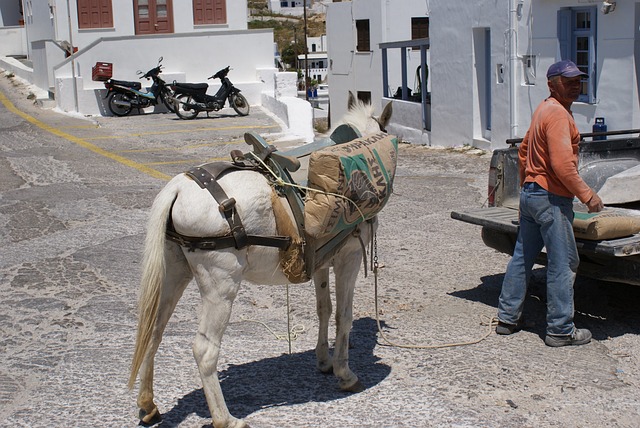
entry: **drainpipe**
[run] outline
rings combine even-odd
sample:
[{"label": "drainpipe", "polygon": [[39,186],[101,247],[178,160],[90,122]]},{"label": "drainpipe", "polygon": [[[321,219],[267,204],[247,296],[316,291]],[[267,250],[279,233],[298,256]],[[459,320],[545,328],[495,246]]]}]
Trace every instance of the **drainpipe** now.
[{"label": "drainpipe", "polygon": [[509,85],[509,106],[510,128],[510,138],[517,138],[517,116],[516,99],[517,77],[517,39],[518,17],[518,4],[522,5],[522,0],[510,0],[509,3]]},{"label": "drainpipe", "polygon": [[71,57],[72,75],[72,79],[74,98],[74,102],[75,112],[79,112],[78,102],[78,98],[77,85],[75,73],[75,54],[73,46],[72,26],[71,15],[70,9],[69,0],[66,0],[67,11],[67,15],[69,30],[69,41],[71,45]]}]

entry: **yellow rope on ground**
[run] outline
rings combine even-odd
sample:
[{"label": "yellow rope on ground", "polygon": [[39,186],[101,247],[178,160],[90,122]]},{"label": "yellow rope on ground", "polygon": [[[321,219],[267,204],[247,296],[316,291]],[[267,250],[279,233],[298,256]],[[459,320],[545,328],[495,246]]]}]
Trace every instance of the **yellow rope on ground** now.
[{"label": "yellow rope on ground", "polygon": [[410,349],[436,349],[469,345],[476,344],[484,340],[491,335],[498,321],[496,317],[481,316],[481,325],[488,325],[488,330],[486,334],[480,338],[475,340],[463,342],[434,345],[421,345],[399,344],[388,339],[385,335],[382,329],[379,316],[378,301],[378,269],[375,265],[373,269],[374,275],[374,301],[376,316],[377,327],[381,338],[386,342],[386,344],[394,347]]},{"label": "yellow rope on ground", "polygon": [[297,339],[300,334],[306,330],[303,324],[299,324],[295,325],[289,329],[288,333],[277,333],[270,328],[267,324],[261,321],[250,319],[246,319],[244,318],[239,321],[229,323],[231,324],[235,324],[243,322],[249,322],[259,324],[263,326],[278,340],[283,340],[292,341]]}]

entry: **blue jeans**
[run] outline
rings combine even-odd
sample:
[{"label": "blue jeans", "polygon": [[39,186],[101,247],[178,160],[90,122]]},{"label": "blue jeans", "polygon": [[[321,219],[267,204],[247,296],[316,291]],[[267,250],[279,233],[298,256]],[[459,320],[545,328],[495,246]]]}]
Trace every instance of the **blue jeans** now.
[{"label": "blue jeans", "polygon": [[513,256],[508,265],[503,282],[498,308],[498,319],[506,324],[516,324],[521,317],[528,284],[534,263],[542,248],[546,247],[547,259],[547,335],[568,335],[574,332],[574,300],[573,287],[579,261],[572,225],[574,215],[572,198],[557,196],[547,191],[536,183],[525,183],[520,195],[520,224]]}]

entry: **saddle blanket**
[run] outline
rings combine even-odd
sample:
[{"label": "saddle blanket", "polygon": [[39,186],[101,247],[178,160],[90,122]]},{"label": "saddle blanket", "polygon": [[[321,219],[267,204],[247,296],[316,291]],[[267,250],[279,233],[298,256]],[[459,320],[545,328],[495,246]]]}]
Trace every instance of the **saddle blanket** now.
[{"label": "saddle blanket", "polygon": [[308,171],[308,187],[317,191],[309,190],[306,197],[304,217],[305,229],[308,234],[316,238],[334,234],[375,216],[386,204],[390,196],[397,163],[398,141],[397,137],[384,133],[378,133],[323,149],[312,153],[310,157]]}]

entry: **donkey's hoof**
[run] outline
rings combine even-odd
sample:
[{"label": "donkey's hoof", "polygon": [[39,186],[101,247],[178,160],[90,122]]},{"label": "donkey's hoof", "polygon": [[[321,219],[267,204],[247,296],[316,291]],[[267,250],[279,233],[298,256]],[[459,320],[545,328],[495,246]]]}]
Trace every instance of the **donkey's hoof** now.
[{"label": "donkey's hoof", "polygon": [[340,387],[341,390],[347,392],[358,393],[364,391],[365,389],[364,385],[358,380],[356,380],[353,384],[349,385],[345,385],[341,384]]},{"label": "donkey's hoof", "polygon": [[320,372],[324,374],[332,374],[333,372],[333,366],[330,362],[326,364],[317,364],[317,367]]},{"label": "donkey's hoof", "polygon": [[153,407],[155,408],[150,412],[146,412],[146,411],[140,408],[139,414],[139,418],[141,422],[141,425],[146,426],[150,426],[159,423],[162,419],[161,415],[159,412],[157,407]]}]

